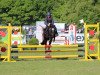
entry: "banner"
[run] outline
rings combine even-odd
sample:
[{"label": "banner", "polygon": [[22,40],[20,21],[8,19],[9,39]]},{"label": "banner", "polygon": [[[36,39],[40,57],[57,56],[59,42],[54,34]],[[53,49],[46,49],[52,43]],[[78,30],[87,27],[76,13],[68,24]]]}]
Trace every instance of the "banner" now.
[{"label": "banner", "polygon": [[[75,36],[76,40],[76,44],[83,44],[84,42],[84,33],[76,33],[76,38]],[[70,34],[66,34],[65,38],[71,39],[73,38],[68,35]],[[70,40],[69,43],[71,42]]]},{"label": "banner", "polygon": [[84,33],[77,33],[76,36],[76,43],[81,44],[85,43],[84,42]]}]

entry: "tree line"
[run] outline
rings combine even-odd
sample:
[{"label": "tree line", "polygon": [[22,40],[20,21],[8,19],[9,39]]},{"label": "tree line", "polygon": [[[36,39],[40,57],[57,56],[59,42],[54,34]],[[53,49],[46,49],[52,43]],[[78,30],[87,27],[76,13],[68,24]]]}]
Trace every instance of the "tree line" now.
[{"label": "tree line", "polygon": [[0,23],[3,24],[12,23],[12,25],[31,25],[35,24],[36,21],[39,21],[44,20],[45,17],[47,12],[49,11],[51,12],[53,17],[56,22],[62,22],[69,23],[73,23],[73,22],[77,24],[78,25],[80,25],[79,20],[82,19],[87,23],[95,23],[100,22],[100,0],[0,0]]}]

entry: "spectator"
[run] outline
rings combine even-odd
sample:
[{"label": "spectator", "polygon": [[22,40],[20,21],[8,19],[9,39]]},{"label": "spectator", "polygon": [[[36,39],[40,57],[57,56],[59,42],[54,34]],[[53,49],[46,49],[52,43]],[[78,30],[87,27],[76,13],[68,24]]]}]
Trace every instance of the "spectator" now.
[{"label": "spectator", "polygon": [[32,29],[30,27],[29,32],[28,34],[30,39],[32,38],[32,33],[33,35]]}]

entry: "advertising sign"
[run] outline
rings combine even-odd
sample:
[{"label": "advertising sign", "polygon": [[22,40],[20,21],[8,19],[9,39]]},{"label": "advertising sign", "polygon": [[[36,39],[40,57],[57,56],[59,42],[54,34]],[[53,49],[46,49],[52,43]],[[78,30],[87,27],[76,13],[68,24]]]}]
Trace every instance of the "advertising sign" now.
[{"label": "advertising sign", "polygon": [[76,43],[80,44],[81,42],[81,44],[84,43],[84,33],[77,33],[76,36]]},{"label": "advertising sign", "polygon": [[[75,39],[76,37],[76,44],[83,44],[84,42],[84,33],[77,33]],[[66,34],[65,39],[71,39],[73,38],[68,35],[70,34]],[[69,41],[69,43],[70,43],[70,42]]]}]

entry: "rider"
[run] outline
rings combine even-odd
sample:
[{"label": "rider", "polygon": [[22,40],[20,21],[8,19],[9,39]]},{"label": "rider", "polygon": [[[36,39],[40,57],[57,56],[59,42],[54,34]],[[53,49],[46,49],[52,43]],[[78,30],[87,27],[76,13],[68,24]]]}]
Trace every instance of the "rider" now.
[{"label": "rider", "polygon": [[58,36],[57,29],[55,25],[54,26],[54,21],[50,12],[47,13],[47,14],[44,22],[46,26],[48,26],[53,25],[56,31],[56,35],[54,36]]},{"label": "rider", "polygon": [[[47,28],[52,25],[55,29],[55,37],[57,36],[58,36],[57,29],[55,25],[54,26],[54,21],[50,12],[48,12],[45,19],[44,24],[46,25],[45,31],[46,30],[49,30],[47,29],[46,28]],[[46,38],[45,37],[44,35],[44,39],[41,44],[44,44]],[[46,34],[49,34],[47,32],[49,31],[47,31]],[[55,41],[55,38],[54,39],[53,41]]]},{"label": "rider", "polygon": [[45,24],[47,27],[49,23],[50,24],[54,25],[54,21],[50,12],[48,12],[45,19]]}]

